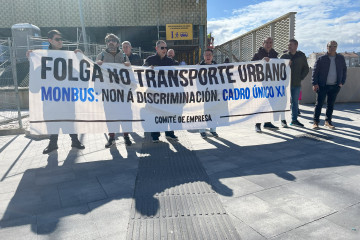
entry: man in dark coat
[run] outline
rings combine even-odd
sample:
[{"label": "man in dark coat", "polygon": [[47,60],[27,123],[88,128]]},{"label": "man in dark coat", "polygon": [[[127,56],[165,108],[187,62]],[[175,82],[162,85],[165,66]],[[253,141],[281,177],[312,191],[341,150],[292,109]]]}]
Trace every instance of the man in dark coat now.
[{"label": "man in dark coat", "polygon": [[319,118],[321,113],[321,109],[326,97],[327,97],[327,103],[325,123],[325,127],[331,129],[335,128],[332,123],[332,116],[333,110],[337,95],[342,87],[345,83],[346,79],[347,69],[345,58],[341,55],[336,52],[337,46],[337,41],[330,41],[327,45],[327,54],[318,58],[314,67],[312,77],[312,81],[313,89],[316,93],[316,102],[313,119],[313,129],[319,129]]},{"label": "man in dark coat", "polygon": [[[280,59],[290,59],[291,75],[291,104],[292,120],[290,124],[291,126],[304,127],[304,125],[298,121],[298,111],[299,113],[298,101],[300,93],[301,86],[301,82],[307,75],[309,71],[309,67],[307,61],[307,59],[304,53],[300,51],[297,51],[298,45],[298,41],[294,39],[290,39],[288,46],[288,53],[282,55]],[[286,120],[282,120],[282,126],[287,128],[287,124]]]},{"label": "man in dark coat", "polygon": [[[263,43],[263,47],[260,47],[258,51],[253,57],[250,61],[264,60],[268,62],[270,59],[271,58],[277,58],[278,54],[273,48],[273,39],[270,37],[266,37],[268,38],[265,38]],[[264,128],[272,130],[276,130],[279,128],[275,126],[270,122],[265,122],[264,124]],[[256,123],[255,128],[256,132],[261,133],[261,123]]]}]

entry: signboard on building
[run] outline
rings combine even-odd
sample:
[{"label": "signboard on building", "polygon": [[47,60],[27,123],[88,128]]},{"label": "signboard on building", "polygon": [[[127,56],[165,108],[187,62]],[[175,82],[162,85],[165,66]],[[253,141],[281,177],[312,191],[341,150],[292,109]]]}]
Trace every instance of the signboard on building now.
[{"label": "signboard on building", "polygon": [[166,40],[192,40],[193,38],[193,25],[191,24],[166,24]]}]

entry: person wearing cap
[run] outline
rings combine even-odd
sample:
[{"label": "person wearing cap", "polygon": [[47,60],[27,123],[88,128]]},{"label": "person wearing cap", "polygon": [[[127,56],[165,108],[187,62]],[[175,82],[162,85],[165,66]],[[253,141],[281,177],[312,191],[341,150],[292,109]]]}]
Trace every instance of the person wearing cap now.
[{"label": "person wearing cap", "polygon": [[[130,66],[129,58],[128,58],[126,54],[124,54],[122,50],[119,49],[120,44],[120,40],[119,39],[115,34],[110,33],[105,36],[106,49],[103,49],[101,53],[98,54],[96,58],[96,62],[98,65],[102,65],[102,63],[122,63],[126,65],[126,66]],[[107,143],[105,144],[105,148],[109,148],[114,145],[115,145],[115,133],[109,133],[108,135],[109,137]],[[123,135],[125,144],[130,147],[132,144],[131,139],[130,141],[129,133],[124,133]]]}]

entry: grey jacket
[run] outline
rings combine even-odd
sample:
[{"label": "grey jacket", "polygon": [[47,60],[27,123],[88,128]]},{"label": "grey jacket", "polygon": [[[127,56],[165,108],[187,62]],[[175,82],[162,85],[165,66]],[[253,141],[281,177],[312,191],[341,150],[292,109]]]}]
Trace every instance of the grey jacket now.
[{"label": "grey jacket", "polygon": [[115,56],[108,52],[107,52],[105,48],[101,53],[97,55],[96,60],[96,61],[100,60],[104,62],[115,63],[120,63],[129,62],[129,60],[127,56],[120,50],[118,49],[117,53]]}]

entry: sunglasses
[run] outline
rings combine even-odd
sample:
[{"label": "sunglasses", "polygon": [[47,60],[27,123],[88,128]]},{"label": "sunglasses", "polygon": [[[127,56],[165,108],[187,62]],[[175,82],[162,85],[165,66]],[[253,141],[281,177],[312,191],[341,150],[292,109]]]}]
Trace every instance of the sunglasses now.
[{"label": "sunglasses", "polygon": [[110,39],[106,40],[106,43],[113,42],[114,43],[118,43],[118,41],[114,39]]},{"label": "sunglasses", "polygon": [[167,47],[160,47],[161,50],[167,49]]},{"label": "sunglasses", "polygon": [[58,42],[61,41],[63,41],[63,38],[55,38],[54,40]]}]

